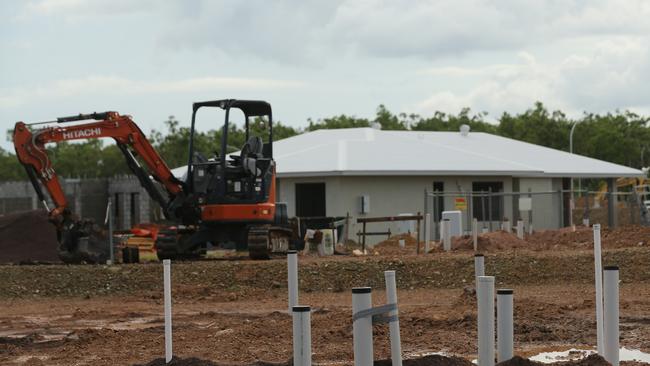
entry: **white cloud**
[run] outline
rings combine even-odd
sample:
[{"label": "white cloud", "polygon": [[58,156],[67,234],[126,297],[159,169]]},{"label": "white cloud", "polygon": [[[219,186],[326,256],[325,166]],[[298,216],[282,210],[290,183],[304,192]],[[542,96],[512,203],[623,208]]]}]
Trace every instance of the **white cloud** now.
[{"label": "white cloud", "polygon": [[156,8],[155,1],[151,0],[140,0],[136,1],[126,0],[41,0],[27,3],[25,10],[26,14],[41,15],[53,15],[69,17],[76,17],[88,15],[102,16],[109,15],[121,15],[136,12],[145,12]]},{"label": "white cloud", "polygon": [[34,99],[51,99],[68,98],[83,95],[122,95],[172,93],[194,93],[210,91],[219,91],[272,90],[303,87],[303,83],[298,81],[266,79],[258,79],[223,77],[210,77],[196,78],[168,81],[143,81],[111,76],[92,76],[86,78],[61,80],[31,88],[18,88],[10,90],[0,90],[0,108],[16,107]]},{"label": "white cloud", "polygon": [[475,110],[487,111],[494,116],[504,111],[514,112],[528,109],[537,101],[541,101],[553,109],[561,109],[576,116],[584,111],[597,112],[611,111],[617,109],[633,109],[648,106],[647,96],[650,95],[650,88],[646,81],[650,76],[650,51],[647,46],[650,39],[645,37],[615,37],[596,42],[589,51],[578,54],[571,54],[556,62],[550,61],[542,62],[529,53],[519,53],[519,63],[489,65],[477,67],[443,67],[424,70],[422,74],[438,78],[471,78],[469,90],[436,91],[426,98],[412,106],[421,113],[430,113],[437,110],[456,113],[461,107],[470,107]]}]

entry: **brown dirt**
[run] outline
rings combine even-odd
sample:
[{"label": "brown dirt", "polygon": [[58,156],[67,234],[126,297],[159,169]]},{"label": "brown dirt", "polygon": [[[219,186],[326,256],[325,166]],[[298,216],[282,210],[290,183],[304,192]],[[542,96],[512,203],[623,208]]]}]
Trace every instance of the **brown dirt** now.
[{"label": "brown dirt", "polygon": [[[161,266],[157,264],[111,266],[0,266],[0,360],[0,364],[70,365],[156,364],[163,353]],[[430,352],[442,352],[460,357],[462,362],[476,357],[476,304],[472,291],[473,273],[472,256],[462,252],[419,256],[328,257],[324,258],[300,257],[300,302],[312,305],[312,338],[315,364],[349,365],[352,359],[351,286],[372,285],[374,305],[385,303],[382,270],[397,269],[402,345],[406,358],[417,359]],[[286,262],[280,259],[268,261],[210,261],[175,263],[172,267],[174,334],[174,349],[180,365],[225,365],[267,363],[286,363],[291,354],[291,319],[286,312]],[[593,257],[589,251],[492,253],[486,257],[486,273],[497,275],[497,286],[515,288],[515,350],[524,357],[544,351],[592,347],[595,342],[593,275]],[[621,263],[621,345],[650,352],[650,272],[646,271],[650,253],[646,248],[606,249],[605,263]],[[376,360],[389,358],[388,329],[384,324],[374,327]],[[439,357],[427,356],[414,365],[460,364]]]},{"label": "brown dirt", "polygon": [[[416,253],[416,249],[417,241],[412,235],[408,234],[400,234],[391,237],[388,239],[374,245],[370,251],[371,253],[375,252],[379,254],[386,255],[401,254]],[[405,244],[404,248],[399,246],[399,240],[404,240]]]},{"label": "brown dirt", "polygon": [[0,216],[0,263],[48,262],[60,262],[57,249],[56,232],[54,225],[48,222],[46,210],[35,210]]},{"label": "brown dirt", "polygon": [[[518,238],[515,234],[502,231],[497,231],[478,235],[478,252],[491,252],[515,250],[526,250],[537,251],[589,249],[593,249],[593,231],[591,227],[577,226],[575,231],[571,228],[565,228],[557,230],[546,230],[536,231],[531,235],[526,234],[523,240]],[[601,228],[602,248],[607,249],[637,247],[650,247],[650,227],[630,225],[613,229]],[[473,251],[473,241],[472,236],[465,236],[452,238],[452,251]],[[438,244],[432,252],[439,252],[442,250]]]}]

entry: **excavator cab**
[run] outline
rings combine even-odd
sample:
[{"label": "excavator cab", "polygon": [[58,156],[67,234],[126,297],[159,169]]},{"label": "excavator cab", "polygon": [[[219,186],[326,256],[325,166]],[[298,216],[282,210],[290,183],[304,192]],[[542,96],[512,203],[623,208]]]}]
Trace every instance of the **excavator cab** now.
[{"label": "excavator cab", "polygon": [[[286,205],[275,202],[275,163],[273,159],[273,134],[272,111],[269,102],[227,99],[194,103],[191,122],[188,167],[184,185],[184,194],[176,204],[176,215],[184,225],[193,229],[180,231],[173,242],[169,238],[174,235],[164,232],[157,244],[159,257],[172,258],[178,253],[201,253],[211,246],[248,250],[252,258],[268,258],[272,252],[286,252],[289,248],[289,239],[293,233],[289,229]],[[197,112],[203,108],[217,108],[224,111],[225,117],[221,131],[220,145],[212,158],[208,158],[197,150],[196,132]],[[243,113],[245,137],[243,145],[238,152],[234,151],[230,125],[234,109]]]},{"label": "excavator cab", "polygon": [[[188,172],[186,179],[187,193],[198,197],[201,202],[207,204],[256,204],[268,201],[273,172],[272,142],[273,144],[271,106],[265,101],[246,101],[229,99],[214,101],[194,103],[193,108],[189,151]],[[196,126],[196,116],[199,109],[206,107],[219,108],[225,110],[225,119],[223,124],[219,149],[213,158],[207,159],[200,153],[195,150],[194,138]],[[245,142],[238,154],[227,151],[231,145],[229,139],[229,130],[232,108],[242,111],[245,119]],[[257,118],[265,128],[261,131],[265,136],[253,135],[251,131],[251,125]]]}]

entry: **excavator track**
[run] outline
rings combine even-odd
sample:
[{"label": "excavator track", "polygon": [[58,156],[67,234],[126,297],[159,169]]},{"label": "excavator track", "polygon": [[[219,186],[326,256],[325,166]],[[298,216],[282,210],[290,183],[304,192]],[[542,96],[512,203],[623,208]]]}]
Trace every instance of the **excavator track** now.
[{"label": "excavator track", "polygon": [[272,254],[281,254],[286,253],[289,249],[289,245],[292,233],[292,230],[282,227],[278,227],[267,225],[262,226],[254,226],[249,228],[248,233],[247,240],[249,255],[251,259],[270,259]]}]

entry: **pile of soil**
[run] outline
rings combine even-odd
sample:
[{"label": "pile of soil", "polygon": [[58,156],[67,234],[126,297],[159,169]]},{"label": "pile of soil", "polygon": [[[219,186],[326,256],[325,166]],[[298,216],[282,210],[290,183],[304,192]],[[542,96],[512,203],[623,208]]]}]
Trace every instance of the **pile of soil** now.
[{"label": "pile of soil", "polygon": [[[525,241],[520,239],[514,234],[503,231],[497,231],[483,234],[479,234],[477,242],[478,250],[488,252],[494,251],[515,249],[524,248],[528,248],[529,244]],[[454,237],[452,240],[452,250],[473,250],[473,237],[466,235],[461,237]],[[443,249],[436,248],[437,252],[438,251]]]},{"label": "pile of soil", "polygon": [[[531,235],[526,234],[524,240],[519,239],[515,234],[504,231],[497,231],[478,235],[478,251],[489,252],[517,249],[523,249],[535,251],[593,249],[593,231],[592,227],[577,226],[575,230],[569,227],[556,230],[546,230],[536,231]],[[613,229],[605,228],[601,229],[602,249],[613,249],[635,247],[650,247],[650,227],[634,225],[629,225]],[[452,242],[452,251],[473,251],[473,240],[471,236],[466,235],[461,237],[453,237]],[[441,246],[436,246],[433,251],[442,251]]]},{"label": "pile of soil", "polygon": [[50,262],[60,262],[58,255],[58,246],[55,226],[48,221],[48,213],[44,210],[35,210],[16,213],[0,216],[0,263]]},{"label": "pile of soil", "polygon": [[[380,254],[396,254],[415,253],[417,249],[417,241],[412,235],[408,234],[400,234],[391,237],[373,246],[373,251],[374,251]],[[405,244],[403,248],[399,245],[400,240],[404,240]]]}]

